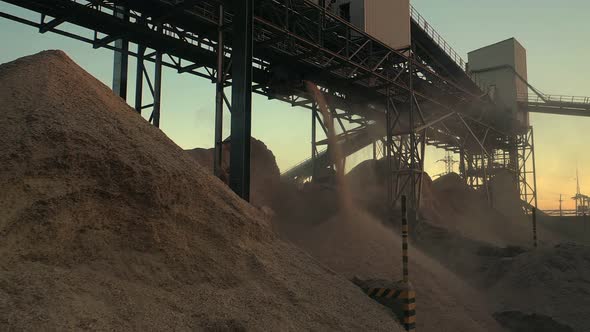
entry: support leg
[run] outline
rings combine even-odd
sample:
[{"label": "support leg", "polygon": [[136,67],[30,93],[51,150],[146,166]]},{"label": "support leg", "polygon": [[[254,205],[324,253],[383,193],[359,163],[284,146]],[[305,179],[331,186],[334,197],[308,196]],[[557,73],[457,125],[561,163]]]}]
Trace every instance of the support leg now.
[{"label": "support leg", "polygon": [[224,17],[224,9],[223,5],[219,5],[218,39],[217,52],[216,90],[215,113],[215,130],[214,159],[214,163],[213,167],[215,176],[220,177],[222,176],[222,159],[223,153],[222,149],[223,141],[223,113],[225,72],[224,67],[224,35],[223,31]]},{"label": "support leg", "polygon": [[144,71],[145,71],[143,59],[146,51],[146,47],[142,45],[138,45],[137,58],[136,78],[135,101],[135,110],[141,114],[143,107],[143,83]]},{"label": "support leg", "polygon": [[154,92],[153,115],[153,125],[158,128],[160,127],[161,98],[162,78],[162,54],[159,50],[156,55],[155,67],[154,84]]},{"label": "support leg", "polygon": [[250,194],[250,153],[251,117],[252,71],[253,23],[253,0],[234,1],[234,8],[233,29],[234,33],[232,53],[232,99],[231,132],[230,171],[230,186],[235,193],[245,200],[249,202]]},{"label": "support leg", "polygon": [[[128,58],[129,42],[124,39],[119,39],[115,41],[116,50],[114,52],[113,80],[112,85],[113,92],[125,100],[127,99],[128,69]],[[124,20],[128,20],[128,11],[125,7],[119,6],[115,6],[114,13],[115,17]]]},{"label": "support leg", "polygon": [[312,169],[312,179],[315,178],[316,172],[316,167],[317,147],[317,136],[316,129],[317,131],[316,122],[317,104],[315,101],[312,106],[311,117],[311,147]]}]

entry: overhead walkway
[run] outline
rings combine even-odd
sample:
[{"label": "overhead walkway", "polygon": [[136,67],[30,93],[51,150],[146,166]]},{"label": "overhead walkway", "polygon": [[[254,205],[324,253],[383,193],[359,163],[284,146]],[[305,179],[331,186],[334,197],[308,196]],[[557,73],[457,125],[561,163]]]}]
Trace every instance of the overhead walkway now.
[{"label": "overhead walkway", "polygon": [[525,112],[575,116],[590,116],[590,97],[578,96],[552,95],[543,93],[528,82],[525,78],[518,74],[512,66],[506,65],[502,65],[480,70],[474,73],[476,77],[478,73],[501,70],[508,70],[512,72],[516,78],[525,84],[531,92],[517,96],[517,101],[519,110]]},{"label": "overhead walkway", "polygon": [[551,95],[542,95],[522,95],[518,97],[519,108],[524,111],[535,113],[553,114],[558,115],[579,116],[590,117],[590,97]]}]

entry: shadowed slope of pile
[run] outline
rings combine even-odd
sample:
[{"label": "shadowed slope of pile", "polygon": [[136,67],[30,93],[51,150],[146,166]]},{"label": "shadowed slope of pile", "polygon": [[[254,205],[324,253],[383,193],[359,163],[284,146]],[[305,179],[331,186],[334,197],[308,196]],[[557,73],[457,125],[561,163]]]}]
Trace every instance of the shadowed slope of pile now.
[{"label": "shadowed slope of pile", "polygon": [[[380,279],[394,281],[401,280],[401,250],[402,246],[400,236],[365,212],[355,211],[348,214],[342,213],[320,224],[312,225],[302,223],[283,228],[284,235],[311,253],[330,268],[350,278],[357,276],[363,279]],[[416,310],[417,328],[421,331],[460,331],[469,332],[480,331],[484,332],[501,331],[500,327],[491,316],[492,310],[485,302],[483,294],[473,289],[455,275],[411,245],[409,265],[410,279],[416,291]]]},{"label": "shadowed slope of pile", "polygon": [[590,327],[590,247],[571,243],[567,243],[549,247],[541,248],[521,254],[510,259],[504,259],[487,268],[486,275],[488,283],[486,287],[497,311],[516,311],[539,314],[554,319],[560,323],[571,327],[576,331],[588,331]]},{"label": "shadowed slope of pile", "polygon": [[[251,166],[250,203],[255,206],[260,207],[272,207],[276,204],[277,192],[280,188],[280,171],[273,152],[269,150],[265,143],[252,137],[251,140]],[[212,174],[213,170],[214,148],[208,149],[197,148],[185,151],[198,162],[201,166]],[[231,143],[228,138],[224,142],[222,152],[222,177],[227,178],[229,176],[230,152]]]},{"label": "shadowed slope of pile", "polygon": [[335,275],[296,248],[277,239],[262,215],[201,168],[193,159],[157,129],[151,126],[106,87],[76,65],[63,52],[51,51],[20,59],[0,66],[0,210],[0,330],[81,329],[106,330],[158,330],[223,329],[244,330],[400,330],[391,314],[368,298],[349,282]]}]

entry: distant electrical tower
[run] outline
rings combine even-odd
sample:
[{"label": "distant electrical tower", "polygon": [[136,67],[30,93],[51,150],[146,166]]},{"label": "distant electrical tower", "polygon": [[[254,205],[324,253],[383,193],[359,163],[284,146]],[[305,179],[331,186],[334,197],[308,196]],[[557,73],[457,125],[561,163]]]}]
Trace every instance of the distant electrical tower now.
[{"label": "distant electrical tower", "polygon": [[446,151],[445,157],[442,159],[436,161],[439,162],[443,162],[445,165],[445,172],[440,175],[444,175],[452,173],[454,169],[454,164],[458,163],[458,161],[454,160],[452,153],[450,151]]},{"label": "distant electrical tower", "polygon": [[589,197],[585,195],[581,194],[581,191],[579,181],[579,176],[578,169],[576,169],[576,180],[577,182],[576,195],[571,198],[575,201],[576,209],[576,215],[579,216],[585,215],[588,213],[589,207],[590,197]]}]

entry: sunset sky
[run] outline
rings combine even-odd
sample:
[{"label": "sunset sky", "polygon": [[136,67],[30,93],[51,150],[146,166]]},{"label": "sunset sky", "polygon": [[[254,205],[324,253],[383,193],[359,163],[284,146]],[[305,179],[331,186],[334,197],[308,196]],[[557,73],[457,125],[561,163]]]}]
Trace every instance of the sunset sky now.
[{"label": "sunset sky", "polygon": [[[590,96],[590,19],[590,2],[583,0],[509,0],[413,0],[413,5],[465,60],[467,52],[514,36],[528,50],[528,81],[544,93],[571,95]],[[576,188],[576,168],[579,169],[582,192],[590,193],[590,156],[587,149],[590,138],[590,118],[581,118],[532,114],[531,120],[535,133],[537,176],[540,209],[557,209],[560,192],[565,196],[564,208],[573,208],[573,201],[568,198],[574,195]],[[183,148],[211,147],[213,143],[214,87],[210,82],[193,76],[181,75],[165,69],[161,127],[165,133]],[[282,172],[310,155],[310,111],[291,107],[283,103],[256,96],[253,102],[253,136],[264,141],[274,153]],[[89,45],[52,34],[41,35],[33,28],[0,18],[0,40],[4,41],[0,54],[0,63],[47,49],[62,49],[85,69],[109,86],[112,78],[112,52],[103,49],[95,50]],[[429,149],[427,155],[426,169],[430,175],[441,173],[444,165],[435,161],[443,157],[443,152]],[[0,10],[15,13],[24,12],[0,1]],[[368,153],[352,157],[357,161],[367,158]],[[225,128],[227,135],[229,117],[226,115]],[[135,83],[131,78],[130,87]],[[135,68],[132,60],[130,67]]]}]

